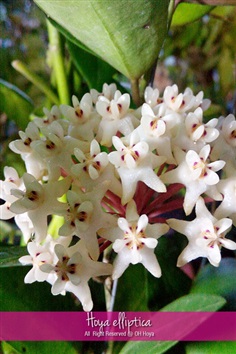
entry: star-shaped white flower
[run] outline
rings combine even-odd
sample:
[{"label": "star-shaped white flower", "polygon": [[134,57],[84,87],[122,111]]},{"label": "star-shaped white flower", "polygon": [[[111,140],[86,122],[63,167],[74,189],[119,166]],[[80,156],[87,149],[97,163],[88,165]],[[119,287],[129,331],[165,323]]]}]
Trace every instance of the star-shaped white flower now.
[{"label": "star-shaped white flower", "polygon": [[179,127],[177,135],[173,140],[172,144],[178,146],[184,150],[193,150],[199,152],[207,143],[211,143],[216,140],[219,135],[219,131],[216,127],[218,121],[217,117],[212,119],[206,123],[203,122],[203,109],[199,107],[193,112],[188,113],[186,117],[182,123]]},{"label": "star-shaped white flower", "polygon": [[90,257],[82,239],[81,241],[70,247],[65,247],[60,244],[56,244],[54,249],[55,255],[55,259],[54,264],[42,264],[39,269],[47,274],[53,275],[50,280],[52,284],[52,294],[54,295],[63,294],[68,291],[73,293],[80,301],[85,311],[91,311],[93,306],[93,302],[91,297],[91,293],[87,282],[93,277],[110,275],[113,269],[111,264],[107,264],[100,262],[93,261]]},{"label": "star-shaped white flower", "polygon": [[40,266],[43,264],[47,263],[51,264],[53,260],[53,256],[51,253],[49,249],[49,243],[47,242],[43,245],[41,245],[33,241],[27,244],[27,248],[29,255],[26,256],[22,256],[19,260],[19,262],[23,265],[32,265],[32,267],[25,277],[24,280],[25,283],[32,283],[36,281],[41,282],[47,280],[48,276],[48,274],[42,271],[41,272]]},{"label": "star-shaped white flower", "polygon": [[170,130],[175,126],[176,122],[176,114],[172,113],[166,115],[166,108],[164,104],[160,104],[152,109],[148,104],[144,103],[141,109],[141,118],[140,125],[136,129],[140,137],[140,140],[148,143],[150,151],[156,149],[158,156],[165,156],[167,160],[165,161],[170,164],[175,163],[171,149],[171,134]]},{"label": "star-shaped white flower", "polygon": [[180,267],[189,262],[199,257],[206,257],[213,266],[219,266],[221,255],[220,251],[222,247],[232,250],[236,250],[236,243],[224,237],[231,230],[232,220],[228,218],[224,218],[219,220],[212,215],[206,207],[203,199],[199,198],[196,204],[196,218],[192,221],[172,219],[167,220],[167,221],[171,228],[183,234],[187,237],[189,242],[186,248],[182,252],[178,258],[177,265]]},{"label": "star-shaped white flower", "polygon": [[114,99],[110,100],[103,96],[100,96],[96,104],[96,108],[97,112],[101,115],[102,119],[99,125],[98,132],[96,138],[102,145],[110,147],[112,144],[112,137],[116,135],[118,131],[119,132],[126,136],[132,132],[135,126],[137,126],[139,123],[138,119],[133,115],[129,109],[130,101],[130,96],[126,93],[122,95],[120,91],[117,90],[114,95]]},{"label": "star-shaped white flower", "polygon": [[215,218],[230,217],[233,221],[233,223],[236,227],[236,175],[236,171],[233,164],[230,164],[232,165],[227,164],[226,169],[227,178],[223,179],[221,179],[217,186],[219,191],[223,196],[223,200],[222,201],[216,210],[214,214]]},{"label": "star-shaped white flower", "polygon": [[166,173],[161,176],[162,181],[166,183],[180,183],[186,186],[186,191],[184,201],[184,208],[186,215],[189,215],[198,199],[201,194],[205,193],[216,200],[222,200],[222,196],[217,190],[215,186],[219,181],[219,177],[216,172],[223,168],[226,163],[222,160],[211,162],[208,161],[208,157],[210,153],[210,145],[206,145],[200,150],[199,154],[191,149],[186,153],[176,147],[175,152],[175,156],[176,160],[179,164],[177,168]]},{"label": "star-shaped white flower", "polygon": [[75,191],[68,191],[67,195],[68,203],[67,211],[62,211],[61,215],[65,216],[65,222],[59,230],[59,235],[75,235],[84,240],[88,250],[92,259],[97,260],[99,256],[99,250],[97,236],[99,229],[106,226],[108,229],[116,224],[116,218],[108,213],[104,212],[101,205],[101,201],[107,189],[107,183],[104,182],[103,184],[98,186],[91,191],[85,193],[79,190]]},{"label": "star-shaped white flower", "polygon": [[99,99],[99,97],[103,96],[109,100],[110,102],[113,98],[114,99],[115,92],[117,91],[117,87],[115,83],[111,83],[111,84],[104,83],[102,88],[102,92],[98,92],[96,89],[91,89],[90,92],[92,99],[93,103],[96,104],[96,103]]},{"label": "star-shaped white flower", "polygon": [[88,175],[92,180],[96,180],[100,175],[108,164],[109,162],[106,152],[101,152],[101,149],[98,143],[95,139],[93,139],[90,145],[90,152],[86,155],[81,149],[77,148],[74,151],[75,157],[77,158],[80,163],[73,166],[73,171],[80,175],[81,175],[82,172],[87,172],[86,176],[88,179]]},{"label": "star-shaped white flower", "polygon": [[46,164],[40,154],[32,148],[32,143],[36,141],[40,140],[40,134],[39,129],[34,122],[30,122],[24,132],[19,130],[20,139],[10,142],[9,146],[12,151],[18,154],[20,154],[25,163],[26,169],[28,173],[33,174],[37,178],[41,178],[43,175],[46,168]]},{"label": "star-shaped white flower", "polygon": [[72,98],[73,107],[66,105],[61,105],[60,108],[64,116],[68,119],[70,123],[68,131],[68,135],[72,136],[72,137],[88,141],[91,141],[94,137],[96,131],[100,120],[99,116],[93,107],[91,94],[87,93],[81,98],[80,102],[74,94]]},{"label": "star-shaped white flower", "polygon": [[87,142],[81,141],[79,139],[75,139],[69,136],[64,136],[64,132],[62,126],[55,120],[50,126],[42,128],[41,130],[44,135],[40,140],[35,141],[31,144],[33,149],[43,158],[47,165],[49,177],[47,177],[51,180],[57,180],[61,175],[61,168],[68,174],[70,173],[70,169],[73,165],[72,156],[75,148],[77,147],[83,149],[84,151],[88,151],[89,145]]},{"label": "star-shaped white flower", "polygon": [[13,213],[18,214],[27,213],[34,226],[35,238],[37,242],[41,242],[45,238],[47,234],[47,216],[53,214],[57,210],[66,208],[66,204],[58,201],[58,198],[65,194],[69,188],[71,183],[71,178],[66,178],[62,180],[54,182],[49,182],[44,184],[40,184],[32,175],[26,173],[23,175],[23,179],[25,187],[25,191],[17,189],[12,189],[11,193],[18,199],[11,204],[10,209]]},{"label": "star-shaped white flower", "polygon": [[236,122],[234,114],[230,114],[226,117],[221,117],[218,119],[219,123],[218,124],[218,128],[220,132],[220,134],[217,140],[213,142],[212,156],[214,159],[221,158],[225,160],[227,162],[233,163],[235,168],[236,166],[236,157],[235,159],[236,153]]},{"label": "star-shaped white flower", "polygon": [[144,97],[145,101],[149,106],[153,108],[154,107],[163,102],[163,100],[160,96],[160,93],[158,89],[157,88],[153,89],[153,88],[149,86],[145,89],[144,93]]},{"label": "star-shaped white flower", "polygon": [[129,202],[133,198],[138,181],[142,181],[150,188],[158,192],[165,192],[166,188],[164,184],[153,170],[165,162],[166,158],[165,157],[157,156],[149,151],[149,147],[147,143],[143,141],[141,141],[136,131],[135,131],[130,135],[128,144],[124,145],[123,140],[115,136],[112,139],[113,144],[117,151],[114,151],[109,154],[109,160],[116,168],[122,182],[122,187],[123,191],[122,200],[123,205]]},{"label": "star-shaped white flower", "polygon": [[184,93],[179,93],[178,86],[175,84],[171,86],[167,86],[163,94],[164,103],[165,103],[167,107],[173,111],[180,113],[186,112],[192,108],[195,102],[195,98],[191,90],[187,90],[186,89]]},{"label": "star-shaped white flower", "polygon": [[109,230],[101,229],[101,235],[112,242],[113,242],[113,249],[118,254],[114,262],[114,269],[112,277],[115,279],[119,278],[131,263],[133,264],[142,263],[147,270],[155,277],[161,277],[161,269],[154,253],[154,250],[158,243],[157,239],[167,232],[169,228],[167,224],[149,224],[147,215],[138,216],[135,202],[132,200],[127,204],[126,213],[126,218],[118,218],[118,227]]},{"label": "star-shaped white flower", "polygon": [[108,158],[108,154],[105,152],[101,152],[100,146],[94,138],[90,145],[90,153],[84,153],[81,149],[77,148],[73,151],[75,156],[79,162],[72,166],[71,171],[76,176],[80,183],[83,188],[87,191],[92,190],[96,185],[101,184],[106,181],[110,181],[109,190],[110,190],[121,197],[121,183],[117,178],[114,172],[114,166],[109,162]]},{"label": "star-shaped white flower", "polygon": [[64,131],[64,135],[67,135],[68,131],[69,121],[65,119],[62,119],[62,114],[58,106],[54,105],[55,106],[52,106],[51,110],[48,110],[48,109],[44,107],[43,110],[45,117],[41,118],[42,117],[35,117],[33,121],[38,127],[38,128],[42,129],[41,128],[50,126],[54,121],[57,121],[62,127]]},{"label": "star-shaped white flower", "polygon": [[24,188],[24,184],[22,178],[19,178],[17,171],[12,167],[4,166],[4,172],[5,180],[0,182],[0,198],[6,202],[0,205],[0,219],[5,220],[9,219],[14,218],[16,224],[22,232],[24,241],[27,243],[32,235],[33,231],[33,225],[26,212],[18,215],[10,210],[11,204],[17,200],[17,197],[11,194],[12,189],[16,189],[23,190]]},{"label": "star-shaped white flower", "polygon": [[12,195],[11,194],[11,190],[14,188],[22,188],[23,185],[22,180],[18,175],[17,171],[12,167],[5,166],[3,171],[4,173],[5,181],[1,180],[0,183],[0,198],[5,201],[5,203],[0,205],[0,218],[3,220],[7,220],[15,216],[15,212],[14,214],[10,209],[11,203],[15,201],[16,199],[17,198]]},{"label": "star-shaped white flower", "polygon": [[195,142],[197,142],[200,138],[204,143],[209,143],[213,141],[218,137],[219,133],[219,131],[215,128],[218,122],[218,118],[214,118],[210,120],[205,124],[203,122],[203,113],[202,109],[199,107],[193,112],[189,112],[185,120],[185,124],[187,132],[190,138]]}]

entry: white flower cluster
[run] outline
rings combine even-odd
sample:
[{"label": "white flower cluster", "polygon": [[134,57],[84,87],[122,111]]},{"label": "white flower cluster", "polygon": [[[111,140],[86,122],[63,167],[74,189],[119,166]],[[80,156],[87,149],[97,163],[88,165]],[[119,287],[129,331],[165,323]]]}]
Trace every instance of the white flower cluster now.
[{"label": "white flower cluster", "polygon": [[[26,283],[46,281],[52,284],[52,295],[64,294],[68,291],[74,293],[86,311],[90,311],[93,306],[88,281],[94,277],[112,275],[113,279],[119,278],[130,264],[142,263],[153,276],[161,277],[161,270],[154,251],[158,243],[157,239],[168,232],[169,227],[185,235],[189,242],[178,258],[178,267],[198,257],[206,257],[213,266],[218,266],[221,259],[221,246],[236,250],[236,243],[224,237],[232,225],[236,226],[236,121],[233,115],[212,119],[205,124],[203,114],[210,104],[201,91],[195,96],[189,88],[180,94],[176,85],[167,87],[161,97],[158,90],[147,87],[145,91],[145,103],[136,110],[130,108],[130,95],[119,92],[115,84],[104,84],[102,94],[93,89],[79,100],[76,96],[72,97],[73,106],[62,105],[45,111],[45,118],[34,118],[24,131],[19,132],[20,139],[10,143],[10,148],[24,159],[27,172],[20,178],[13,167],[4,167],[5,180],[0,184],[0,197],[5,203],[0,206],[1,219],[15,218],[16,223],[22,231],[30,255],[19,258],[22,264],[31,264],[32,268],[24,279]],[[63,216],[64,220],[58,231],[58,239],[49,235],[48,228],[49,220],[55,215]],[[99,257],[110,245],[117,254],[113,266]],[[195,207],[195,219],[188,221],[170,217],[177,210],[184,210],[185,215],[190,215]],[[205,204],[217,201],[217,206],[212,214]]]}]

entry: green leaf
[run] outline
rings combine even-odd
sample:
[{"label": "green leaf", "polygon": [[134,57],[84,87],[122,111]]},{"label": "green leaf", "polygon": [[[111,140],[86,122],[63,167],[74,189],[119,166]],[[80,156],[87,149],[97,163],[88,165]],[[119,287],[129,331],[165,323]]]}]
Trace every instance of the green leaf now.
[{"label": "green leaf", "polygon": [[32,284],[24,284],[24,278],[26,274],[30,269],[30,267],[20,267],[0,268],[0,311],[76,311],[81,310],[81,306],[76,305],[74,299],[70,293],[67,293],[66,296],[53,296],[51,293],[51,285],[45,282],[36,282]]},{"label": "green leaf", "polygon": [[120,352],[120,354],[130,354],[139,353],[158,354],[165,353],[168,349],[174,346],[177,342],[178,341],[157,341],[155,342],[129,342],[124,346]]},{"label": "green leaf", "polygon": [[[66,296],[53,296],[51,293],[51,285],[45,282],[42,283],[36,282],[32,284],[24,284],[24,277],[31,267],[16,267],[14,268],[0,268],[0,311],[78,311],[82,311],[82,307],[71,293],[67,293]],[[13,354],[24,353],[33,354],[38,353],[42,354],[55,353],[66,353],[70,354],[86,352],[90,352],[90,347],[93,347],[94,342],[84,342],[90,346],[87,346],[87,350],[81,349],[82,342],[73,343],[76,347],[77,351],[72,347],[72,343],[60,342],[9,342],[3,344],[4,350],[4,354]],[[94,300],[94,311],[99,311],[96,307],[99,300],[102,296],[101,293],[104,285],[101,283],[94,282],[94,288],[92,292]],[[103,345],[103,342],[100,346],[100,349]],[[91,350],[92,353],[97,351]],[[92,348],[96,350],[98,348]]]},{"label": "green leaf", "polygon": [[225,299],[220,296],[207,294],[189,294],[178,299],[161,309],[162,312],[212,312],[216,311],[226,304],[224,303],[226,303]]},{"label": "green leaf", "polygon": [[216,294],[221,296],[225,298],[227,302],[226,308],[225,306],[226,311],[236,311],[236,259],[232,258],[223,258],[218,268],[214,267],[209,264],[204,267],[199,273],[195,281],[191,290],[193,294],[201,293],[210,294]]},{"label": "green leaf", "polygon": [[193,4],[180,3],[177,7],[175,11],[172,19],[171,26],[181,26],[190,23],[199,19],[203,16],[207,14],[213,9],[214,9],[214,6],[205,5]]},{"label": "green leaf", "polygon": [[218,341],[216,342],[199,342],[188,344],[186,347],[186,354],[207,354],[211,353],[218,354],[223,354],[236,353],[236,342],[234,341],[222,342]]},{"label": "green leaf", "polygon": [[0,80],[0,113],[5,113],[9,119],[14,121],[20,129],[25,129],[29,121],[29,116],[33,109],[33,103],[31,99],[23,92],[15,86],[1,79]]},{"label": "green leaf", "polygon": [[147,275],[147,270],[140,264],[135,265],[130,265],[118,281],[117,292],[116,294],[114,311],[148,311],[147,303],[148,301]]},{"label": "green leaf", "polygon": [[104,82],[108,83],[112,83],[112,77],[116,72],[113,67],[108,64],[99,58],[82,49],[71,42],[67,40],[67,46],[75,67],[86,82],[89,88],[89,89],[94,88],[100,91]]},{"label": "green leaf", "polygon": [[16,354],[20,353],[31,354],[37,353],[44,354],[52,353],[69,354],[75,354],[79,352],[74,348],[72,343],[68,342],[23,342],[17,341],[19,342],[3,342],[2,345],[3,353],[6,354]]},{"label": "green leaf", "polygon": [[87,52],[94,56],[96,56],[96,53],[95,53],[91,50],[85,45],[75,37],[68,31],[58,23],[51,18],[48,18],[49,22],[64,36],[67,40],[71,42],[76,46],[77,46]]},{"label": "green leaf", "polygon": [[50,17],[54,20],[74,37],[85,45],[96,54],[130,79],[136,79],[146,72],[155,62],[158,56],[167,33],[167,21],[169,0],[128,0],[118,0],[120,1],[108,0],[101,1],[93,0],[50,0],[46,1],[42,0],[35,0],[36,4]]},{"label": "green leaf", "polygon": [[10,343],[6,342],[1,342],[1,345],[3,354],[19,354],[22,352],[20,352],[13,347]]},{"label": "green leaf", "polygon": [[182,250],[186,244],[186,238],[182,235],[176,233],[173,237],[161,237],[158,241],[158,245],[155,252],[158,260],[160,264],[162,271],[162,276],[158,279],[153,277],[149,272],[147,275],[148,279],[148,283],[149,309],[153,311],[159,310],[162,307],[180,297],[188,293],[191,287],[192,281],[180,268],[176,267],[177,259]]},{"label": "green leaf", "polygon": [[0,245],[0,267],[4,267],[21,266],[21,265],[18,261],[18,259],[22,256],[26,255],[27,253],[26,247],[15,246],[5,245]]},{"label": "green leaf", "polygon": [[[222,297],[213,295],[195,294],[192,294],[181,297],[170,304],[164,307],[161,311],[170,312],[193,312],[197,311],[212,312],[216,311],[222,307],[225,303],[225,301]],[[157,341],[155,342],[128,342],[123,348],[120,353],[121,354],[143,353],[154,354],[160,354],[166,352],[170,348],[174,346],[178,341]]]}]

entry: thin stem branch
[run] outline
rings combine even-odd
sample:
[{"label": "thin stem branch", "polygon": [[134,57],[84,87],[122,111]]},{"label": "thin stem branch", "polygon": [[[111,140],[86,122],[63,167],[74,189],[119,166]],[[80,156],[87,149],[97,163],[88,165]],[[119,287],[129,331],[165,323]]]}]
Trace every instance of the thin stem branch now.
[{"label": "thin stem branch", "polygon": [[139,86],[139,79],[132,79],[131,82],[131,89],[132,97],[133,101],[138,108],[141,104],[141,100]]},{"label": "thin stem branch", "polygon": [[154,210],[158,209],[162,207],[164,202],[170,198],[171,198],[183,188],[184,186],[181,184],[176,183],[167,187],[167,189],[166,193],[160,193],[157,198],[156,198],[145,208],[145,212],[146,214],[150,213]]},{"label": "thin stem branch", "polygon": [[23,75],[26,78],[31,82],[42,92],[46,95],[51,102],[55,104],[59,104],[60,103],[57,96],[56,95],[51,89],[44,81],[43,79],[29,69],[24,63],[19,60],[14,60],[12,63],[13,68]]},{"label": "thin stem branch", "polygon": [[167,204],[162,205],[161,208],[157,209],[153,211],[148,214],[148,217],[153,218],[166,213],[170,211],[175,211],[183,208],[183,203],[184,199],[183,197],[179,197],[178,199],[173,200]]},{"label": "thin stem branch", "polygon": [[170,28],[173,15],[176,7],[176,3],[175,0],[170,0],[168,11],[168,29]]},{"label": "thin stem branch", "polygon": [[70,97],[65,66],[64,57],[63,52],[62,39],[60,34],[52,24],[48,21],[47,22],[48,33],[49,39],[49,51],[51,55],[52,61],[52,68],[54,71],[56,82],[59,97],[61,105],[62,104],[70,104]]}]

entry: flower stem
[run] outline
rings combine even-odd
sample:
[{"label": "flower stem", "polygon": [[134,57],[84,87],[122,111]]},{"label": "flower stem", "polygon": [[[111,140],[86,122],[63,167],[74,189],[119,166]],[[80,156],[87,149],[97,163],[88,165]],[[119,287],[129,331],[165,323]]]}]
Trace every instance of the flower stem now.
[{"label": "flower stem", "polygon": [[25,77],[31,82],[50,99],[51,102],[55,104],[59,104],[59,101],[57,96],[56,95],[44,81],[43,79],[29,69],[24,63],[19,60],[14,60],[12,63],[13,68],[23,75]]},{"label": "flower stem", "polygon": [[131,82],[131,89],[132,97],[133,101],[137,107],[141,105],[141,100],[139,86],[139,79],[132,79]]},{"label": "flower stem", "polygon": [[163,203],[167,200],[171,198],[180,191],[183,187],[183,185],[178,183],[175,183],[175,184],[168,186],[167,189],[166,193],[162,193],[157,196],[145,209],[145,213],[148,214],[158,209],[158,211],[161,206],[162,208]]},{"label": "flower stem", "polygon": [[173,15],[175,10],[178,3],[179,2],[174,1],[176,0],[171,0],[169,5],[168,12],[168,29],[170,28],[172,20]]},{"label": "flower stem", "polygon": [[167,213],[167,212],[179,210],[183,208],[183,203],[184,199],[183,197],[179,197],[178,199],[173,200],[170,202],[161,206],[160,208],[152,211],[153,212],[148,213],[148,217],[151,219],[163,214]]},{"label": "flower stem", "polygon": [[59,98],[61,104],[69,104],[70,102],[70,97],[68,84],[67,79],[64,59],[63,52],[62,39],[60,34],[52,24],[48,21],[47,22],[48,33],[49,39],[49,52],[51,56],[52,62],[52,68],[54,71],[56,82]]}]

